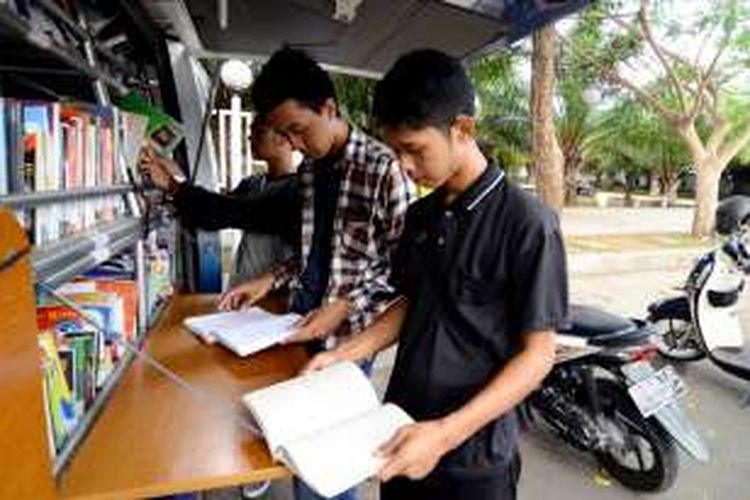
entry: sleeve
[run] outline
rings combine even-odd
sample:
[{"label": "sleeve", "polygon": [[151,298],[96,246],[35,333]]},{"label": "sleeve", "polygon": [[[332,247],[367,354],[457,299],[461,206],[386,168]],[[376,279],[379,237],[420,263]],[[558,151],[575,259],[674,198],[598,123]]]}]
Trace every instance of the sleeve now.
[{"label": "sleeve", "polygon": [[566,326],[568,321],[568,289],[567,270],[563,240],[556,215],[545,210],[529,216],[519,231],[519,236],[515,238],[509,272],[512,284],[512,289],[510,314],[513,333],[520,334],[543,330],[558,330]]},{"label": "sleeve", "polygon": [[372,279],[356,281],[349,292],[348,298],[354,313],[371,319],[383,312],[396,294],[391,282],[391,269],[405,223],[407,211],[415,193],[414,186],[394,159],[388,158],[387,174],[383,179],[377,197],[377,205],[375,211],[374,231],[375,245],[380,256],[373,270]]},{"label": "sleeve", "polygon": [[207,230],[217,230],[227,228],[235,228],[253,232],[280,235],[290,242],[294,242],[299,238],[300,216],[301,209],[299,200],[297,183],[291,179],[287,182],[276,184],[260,193],[242,196],[220,194],[209,191],[202,187],[186,184],[181,185],[173,197],[173,203],[179,216],[187,225]]},{"label": "sleeve", "polygon": [[273,289],[277,290],[285,286],[296,276],[297,276],[300,270],[299,261],[299,256],[295,255],[279,263],[272,271],[274,280],[273,283]]}]

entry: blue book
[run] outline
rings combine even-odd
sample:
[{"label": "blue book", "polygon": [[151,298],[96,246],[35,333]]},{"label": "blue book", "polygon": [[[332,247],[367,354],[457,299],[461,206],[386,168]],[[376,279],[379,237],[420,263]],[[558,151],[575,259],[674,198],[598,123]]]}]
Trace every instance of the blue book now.
[{"label": "blue book", "polygon": [[6,112],[5,99],[0,96],[0,195],[6,195],[9,191],[8,175],[10,167],[9,164],[9,153],[7,145],[7,136],[9,132],[8,127],[6,124]]}]

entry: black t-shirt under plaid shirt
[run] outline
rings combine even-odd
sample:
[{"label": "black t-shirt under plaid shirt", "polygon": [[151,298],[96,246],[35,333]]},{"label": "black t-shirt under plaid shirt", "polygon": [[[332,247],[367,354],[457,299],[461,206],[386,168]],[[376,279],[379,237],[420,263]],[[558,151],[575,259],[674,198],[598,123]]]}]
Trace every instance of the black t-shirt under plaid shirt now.
[{"label": "black t-shirt under plaid shirt", "polygon": [[[335,202],[329,272],[322,306],[336,299],[348,300],[353,309],[344,325],[337,333],[337,337],[358,332],[373,322],[385,309],[393,296],[393,289],[390,283],[391,260],[401,234],[409,204],[414,196],[414,186],[400,167],[390,149],[352,125],[347,142],[341,155],[332,165],[338,176],[338,196]],[[304,273],[313,245],[315,230],[315,167],[320,160],[306,159],[298,170],[301,211],[301,252],[298,258],[277,272],[281,283],[286,278],[293,278],[291,286],[293,291],[302,286],[298,278]]]},{"label": "black t-shirt under plaid shirt", "polygon": [[[505,181],[503,171],[489,166],[478,180],[447,207],[442,202],[439,190],[410,206],[401,241],[395,259],[393,274],[397,290],[409,299],[409,311],[400,335],[397,357],[385,399],[399,405],[418,421],[443,417],[461,407],[481,391],[516,352],[519,338],[527,333],[542,330],[556,330],[566,324],[568,311],[567,279],[564,249],[556,216],[537,199]],[[484,428],[443,458],[441,466],[483,468],[506,463],[514,454],[516,443],[516,416],[510,412]]]}]

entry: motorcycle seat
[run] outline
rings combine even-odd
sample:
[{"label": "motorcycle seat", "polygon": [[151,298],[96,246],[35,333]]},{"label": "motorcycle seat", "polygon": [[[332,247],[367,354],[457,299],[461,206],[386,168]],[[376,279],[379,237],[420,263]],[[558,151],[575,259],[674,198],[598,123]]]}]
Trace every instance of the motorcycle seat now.
[{"label": "motorcycle seat", "polygon": [[560,333],[586,338],[591,345],[607,345],[633,342],[650,334],[641,322],[594,307],[581,305],[570,305],[570,321],[568,327],[561,330]]}]

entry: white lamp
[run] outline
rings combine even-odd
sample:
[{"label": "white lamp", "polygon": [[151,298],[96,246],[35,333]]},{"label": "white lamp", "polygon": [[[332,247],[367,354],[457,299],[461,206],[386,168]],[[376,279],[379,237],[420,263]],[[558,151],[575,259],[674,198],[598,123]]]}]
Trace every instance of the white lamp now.
[{"label": "white lamp", "polygon": [[220,70],[220,77],[224,85],[236,92],[242,91],[250,87],[253,80],[252,72],[248,64],[242,61],[235,59],[230,59],[223,63]]},{"label": "white lamp", "polygon": [[[251,86],[253,79],[252,71],[247,63],[236,59],[230,59],[223,63],[220,69],[220,76],[222,83],[232,91],[230,113],[230,141],[229,146],[230,160],[228,171],[222,166],[219,173],[219,183],[230,190],[243,178],[242,167],[242,144],[243,140],[242,121],[242,100],[239,94]],[[219,147],[227,147],[224,143]]]}]

